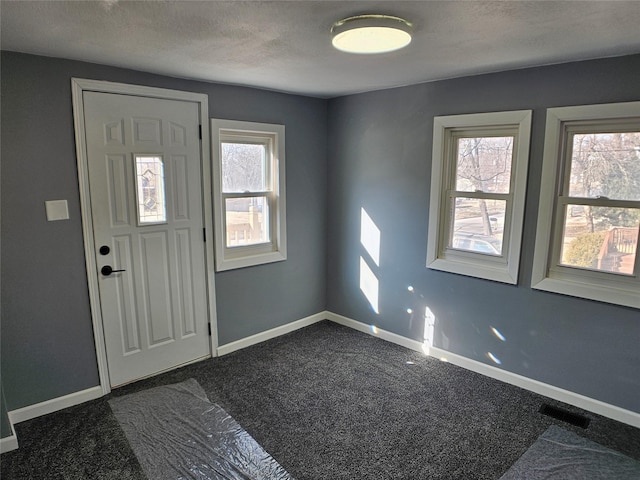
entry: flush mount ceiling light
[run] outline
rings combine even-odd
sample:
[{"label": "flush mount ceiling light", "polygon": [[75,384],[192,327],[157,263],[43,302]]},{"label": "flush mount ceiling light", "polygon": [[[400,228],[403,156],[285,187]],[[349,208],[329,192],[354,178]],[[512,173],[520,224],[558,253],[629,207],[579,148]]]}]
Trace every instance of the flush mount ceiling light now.
[{"label": "flush mount ceiling light", "polygon": [[412,24],[401,18],[393,16],[372,14],[370,15],[360,15],[346,18],[335,23],[331,29],[333,46],[337,49],[345,52],[363,54],[372,54],[388,52],[400,49],[406,46],[411,42]]}]

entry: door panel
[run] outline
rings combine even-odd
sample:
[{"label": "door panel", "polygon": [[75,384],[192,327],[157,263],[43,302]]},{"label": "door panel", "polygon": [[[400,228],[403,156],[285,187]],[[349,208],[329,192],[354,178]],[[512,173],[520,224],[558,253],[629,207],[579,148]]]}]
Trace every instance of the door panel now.
[{"label": "door panel", "polygon": [[178,279],[177,290],[175,296],[177,300],[174,309],[174,315],[176,319],[176,323],[181,326],[180,333],[183,338],[192,335],[196,332],[194,315],[195,307],[193,295],[193,272],[191,267],[193,260],[190,246],[192,242],[189,229],[184,229],[175,231],[176,253],[176,263],[175,268]]},{"label": "door panel", "polygon": [[208,329],[204,243],[203,239],[202,188],[199,130],[199,109],[197,103],[108,93],[83,92],[91,208],[96,249],[108,245],[109,254],[95,253],[98,271],[108,264],[115,271],[111,274],[97,273],[110,384],[116,386],[208,356],[210,352]]},{"label": "door panel", "polygon": [[148,326],[149,337],[148,342],[150,348],[174,339],[171,309],[171,295],[169,283],[168,254],[168,243],[165,232],[156,232],[148,234],[140,234],[143,290],[145,303],[145,321]]},{"label": "door panel", "polygon": [[108,164],[106,170],[108,175],[106,179],[109,197],[110,209],[109,208],[111,226],[125,226],[130,224],[129,213],[130,207],[127,195],[126,174],[126,159],[125,155],[109,155],[105,158]]},{"label": "door panel", "polygon": [[171,159],[171,163],[173,167],[174,190],[175,194],[174,199],[174,204],[175,220],[188,220],[189,216],[188,188],[187,181],[188,176],[187,159],[185,156],[174,155]]},{"label": "door panel", "polygon": [[[114,291],[116,298],[117,317],[119,320],[122,339],[122,354],[127,355],[139,351],[141,347],[139,339],[140,335],[137,323],[136,315],[135,300],[131,293],[133,288],[131,272],[130,270],[114,278]],[[130,235],[126,235],[114,237],[112,242],[114,255],[114,263],[120,266],[129,265],[133,265],[131,246],[132,243]]]}]

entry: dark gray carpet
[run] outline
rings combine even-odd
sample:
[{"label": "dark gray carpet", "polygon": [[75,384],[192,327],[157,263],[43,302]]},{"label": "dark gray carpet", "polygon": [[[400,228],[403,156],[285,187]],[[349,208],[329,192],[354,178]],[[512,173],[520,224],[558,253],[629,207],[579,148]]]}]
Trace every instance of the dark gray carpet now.
[{"label": "dark gray carpet", "polygon": [[509,470],[499,480],[602,480],[640,480],[640,463],[628,457],[575,434],[552,424]]},{"label": "dark gray carpet", "polygon": [[[112,397],[195,378],[211,401],[220,405],[297,480],[350,479],[499,479],[552,423],[640,461],[640,430],[491,379],[330,322],[322,322],[276,339],[115,390]],[[104,398],[17,425],[20,449],[3,455],[0,460],[3,479],[145,478]],[[587,415],[592,420],[586,431],[537,413],[542,401]]]}]

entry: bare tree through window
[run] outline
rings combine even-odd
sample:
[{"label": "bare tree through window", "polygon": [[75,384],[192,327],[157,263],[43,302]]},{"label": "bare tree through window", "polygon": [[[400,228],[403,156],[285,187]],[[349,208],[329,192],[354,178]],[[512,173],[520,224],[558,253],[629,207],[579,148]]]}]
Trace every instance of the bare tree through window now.
[{"label": "bare tree through window", "polygon": [[511,170],[514,141],[513,136],[461,136],[456,138],[455,171],[452,205],[452,220],[450,236],[450,247],[492,255],[501,255],[508,198],[511,191]]}]

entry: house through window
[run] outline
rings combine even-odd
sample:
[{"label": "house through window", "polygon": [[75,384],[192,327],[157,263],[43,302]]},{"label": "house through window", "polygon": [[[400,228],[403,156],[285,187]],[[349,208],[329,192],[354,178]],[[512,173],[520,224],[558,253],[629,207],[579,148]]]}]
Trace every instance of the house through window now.
[{"label": "house through window", "polygon": [[[614,104],[549,109],[548,114],[542,189],[533,284],[534,288],[626,305],[640,307],[640,288],[637,250],[640,225],[640,101],[627,104]],[[543,187],[556,184],[555,191],[550,192]]]},{"label": "house through window", "polygon": [[278,125],[212,119],[212,128],[214,171],[214,191],[216,198],[216,265],[218,271],[278,261],[286,259],[286,235],[284,165],[284,126]]},{"label": "house through window", "polygon": [[138,225],[163,223],[167,221],[166,214],[164,177],[164,168],[163,159],[157,155],[135,155],[136,175],[136,192],[138,204]]}]

